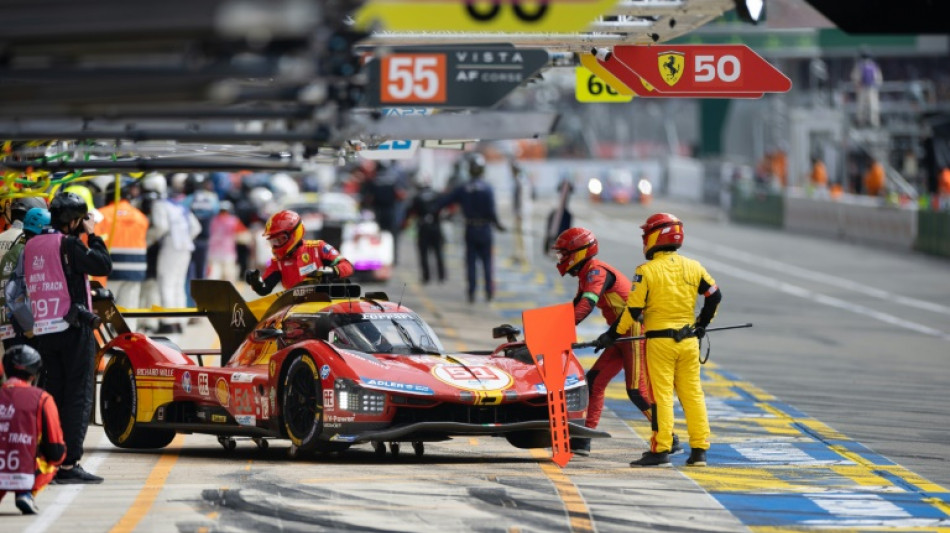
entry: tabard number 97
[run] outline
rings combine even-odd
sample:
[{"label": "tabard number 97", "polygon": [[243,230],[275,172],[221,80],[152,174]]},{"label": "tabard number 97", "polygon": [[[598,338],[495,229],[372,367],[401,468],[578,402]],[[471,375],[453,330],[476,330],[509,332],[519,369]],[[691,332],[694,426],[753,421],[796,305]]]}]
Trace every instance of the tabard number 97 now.
[{"label": "tabard number 97", "polygon": [[381,92],[380,101],[384,103],[444,103],[446,99],[446,54],[395,54],[381,58],[380,65],[381,82],[380,87]]}]

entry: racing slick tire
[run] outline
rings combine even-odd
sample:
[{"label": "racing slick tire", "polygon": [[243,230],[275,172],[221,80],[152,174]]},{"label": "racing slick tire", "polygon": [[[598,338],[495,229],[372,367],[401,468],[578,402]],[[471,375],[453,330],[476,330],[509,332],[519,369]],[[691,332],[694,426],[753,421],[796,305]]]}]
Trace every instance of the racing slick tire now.
[{"label": "racing slick tire", "polygon": [[104,372],[100,389],[100,411],[104,430],[111,443],[120,448],[144,449],[165,448],[174,438],[176,433],[172,430],[143,427],[136,422],[137,406],[137,394],[133,368],[127,356],[123,354],[113,354]]},{"label": "racing slick tire", "polygon": [[521,449],[546,448],[552,446],[550,432],[546,431],[516,431],[514,432],[506,433],[505,437],[512,446]]},{"label": "racing slick tire", "polygon": [[317,365],[312,356],[306,353],[291,354],[285,363],[286,370],[283,375],[280,399],[281,415],[285,432],[299,452],[311,452],[317,449],[323,426],[323,396],[322,385]]}]

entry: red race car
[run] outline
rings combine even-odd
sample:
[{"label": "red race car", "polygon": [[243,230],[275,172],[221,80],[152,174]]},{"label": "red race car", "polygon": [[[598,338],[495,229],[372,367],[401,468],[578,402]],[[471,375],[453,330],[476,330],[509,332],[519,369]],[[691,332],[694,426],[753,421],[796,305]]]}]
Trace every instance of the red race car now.
[{"label": "red race car", "polygon": [[[495,337],[507,336],[507,341],[492,352],[447,354],[433,329],[415,313],[378,292],[362,295],[358,284],[333,284],[303,286],[247,303],[228,281],[196,280],[191,287],[197,309],[153,311],[125,310],[125,316],[208,316],[220,339],[221,351],[183,350],[165,338],[130,332],[120,311],[108,297],[96,300],[95,309],[101,319],[99,357],[107,360],[101,380],[99,408],[105,433],[114,445],[125,448],[162,448],[178,433],[213,433],[227,450],[235,448],[235,437],[251,437],[262,449],[270,438],[290,439],[292,453],[342,451],[355,444],[372,442],[378,454],[385,454],[387,441],[394,456],[401,442],[411,442],[417,456],[424,453],[424,443],[465,435],[500,435],[519,448],[551,447],[548,395],[537,366],[512,326],[495,327]],[[571,437],[610,437],[607,433],[583,427],[588,398],[584,370],[571,351],[566,352],[564,399]],[[207,355],[221,355],[221,366],[202,365]]]}]

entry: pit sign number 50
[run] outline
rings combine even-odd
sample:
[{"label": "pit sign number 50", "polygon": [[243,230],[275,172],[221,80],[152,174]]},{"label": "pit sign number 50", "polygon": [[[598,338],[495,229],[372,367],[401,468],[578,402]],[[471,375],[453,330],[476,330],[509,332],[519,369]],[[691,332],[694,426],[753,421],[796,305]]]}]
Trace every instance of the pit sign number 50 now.
[{"label": "pit sign number 50", "polygon": [[443,103],[446,99],[446,56],[442,54],[397,54],[381,58],[381,103]]},{"label": "pit sign number 50", "polygon": [[695,78],[695,82],[707,82],[720,81],[730,83],[735,81],[741,76],[741,67],[740,62],[736,56],[732,55],[723,55],[716,60],[715,56],[709,55],[697,55],[695,58],[695,69],[696,73]]}]

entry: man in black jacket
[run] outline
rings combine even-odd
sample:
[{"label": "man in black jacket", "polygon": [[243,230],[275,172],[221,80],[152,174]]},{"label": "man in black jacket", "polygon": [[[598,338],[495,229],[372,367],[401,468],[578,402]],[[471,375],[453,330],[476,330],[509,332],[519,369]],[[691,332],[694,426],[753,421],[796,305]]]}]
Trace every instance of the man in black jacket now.
[{"label": "man in black jacket", "polygon": [[[106,276],[112,271],[112,260],[102,239],[94,234],[94,222],[83,199],[74,193],[61,193],[52,200],[49,208],[53,230],[36,236],[27,242],[22,261],[28,296],[33,307],[34,337],[32,343],[42,356],[44,369],[42,385],[54,398],[62,421],[67,455],[55,478],[58,483],[100,483],[102,478],[87,472],[78,464],[83,452],[83,443],[89,423],[94,393],[94,359],[96,347],[93,333],[99,319],[92,312],[88,276]],[[88,246],[79,237],[87,235]]]}]

